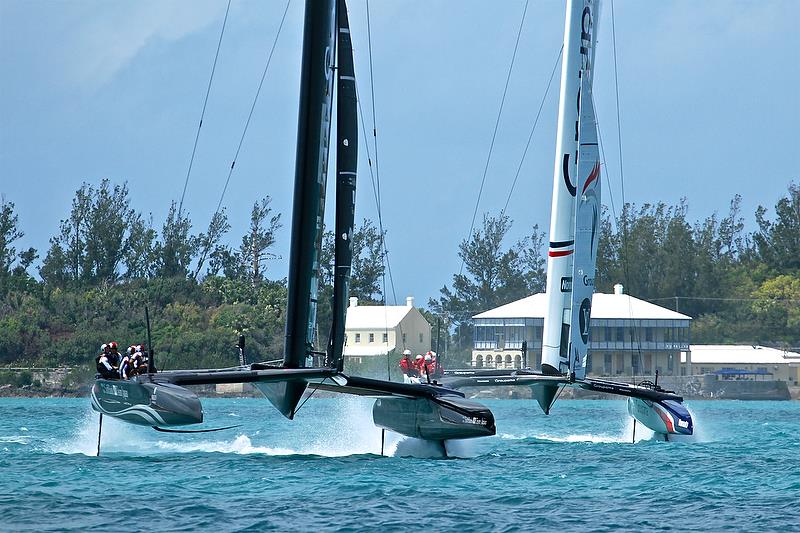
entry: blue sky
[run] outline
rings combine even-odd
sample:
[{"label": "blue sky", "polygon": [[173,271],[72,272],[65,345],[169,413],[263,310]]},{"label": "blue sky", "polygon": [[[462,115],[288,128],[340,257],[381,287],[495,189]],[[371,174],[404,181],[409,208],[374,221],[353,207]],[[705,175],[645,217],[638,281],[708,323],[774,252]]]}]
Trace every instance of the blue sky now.
[{"label": "blue sky", "polygon": [[[171,202],[180,196],[226,4],[225,0],[170,0],[129,2],[2,0],[0,4],[0,193],[15,204],[25,236],[20,245],[37,247],[43,255],[81,182],[97,183],[103,178],[128,182],[134,203],[160,226]],[[638,203],[688,199],[692,220],[725,211],[734,193],[743,195],[744,214],[752,230],[754,209],[760,204],[771,208],[792,179],[800,179],[800,110],[796,31],[799,1],[649,1],[617,0],[615,10],[626,200]],[[411,294],[422,304],[458,271],[457,244],[466,238],[524,2],[373,0],[370,4],[375,96],[384,218],[398,301]],[[185,203],[198,231],[204,228],[215,208],[284,6],[284,1],[233,1]],[[231,245],[240,240],[254,199],[269,194],[285,222],[276,250],[283,258],[268,265],[273,277],[285,276],[293,174],[301,37],[302,1],[293,1],[225,200],[231,224]],[[531,0],[479,211],[501,211],[563,37],[564,2]],[[510,242],[536,225],[548,229],[557,106],[557,78],[547,101],[508,211],[514,222]],[[614,88],[610,1],[605,1],[599,25],[594,91],[606,155],[604,203],[621,201]],[[362,102],[372,128],[365,0],[350,0],[350,14]],[[376,210],[366,164],[362,157],[356,217],[375,219]]]}]

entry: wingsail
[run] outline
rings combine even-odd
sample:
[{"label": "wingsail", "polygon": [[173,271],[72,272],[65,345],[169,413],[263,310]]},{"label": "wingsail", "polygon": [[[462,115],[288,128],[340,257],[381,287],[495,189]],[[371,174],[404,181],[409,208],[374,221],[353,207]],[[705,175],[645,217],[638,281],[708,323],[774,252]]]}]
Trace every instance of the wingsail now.
[{"label": "wingsail", "polygon": [[570,300],[571,311],[569,344],[570,372],[577,381],[585,378],[588,352],[592,298],[594,290],[597,255],[599,239],[599,227],[601,203],[601,172],[596,119],[593,103],[591,85],[588,72],[584,71],[581,79],[578,162],[575,205],[575,250],[572,268],[572,290]]}]

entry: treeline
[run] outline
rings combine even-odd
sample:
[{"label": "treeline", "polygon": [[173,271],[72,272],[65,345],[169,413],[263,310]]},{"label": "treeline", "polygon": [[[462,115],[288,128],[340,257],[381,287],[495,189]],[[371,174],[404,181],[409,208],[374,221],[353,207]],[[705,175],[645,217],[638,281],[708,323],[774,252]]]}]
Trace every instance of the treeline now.
[{"label": "treeline", "polygon": [[[89,362],[101,343],[114,339],[123,345],[145,342],[144,305],[149,306],[159,361],[168,368],[230,365],[236,361],[233,345],[239,333],[247,335],[249,356],[263,361],[282,358],[287,280],[272,276],[269,268],[282,224],[281,214],[272,209],[269,197],[254,202],[246,234],[231,239],[227,212],[216,213],[205,231],[196,231],[188,213],[173,203],[161,225],[132,205],[127,186],[105,181],[96,186],[82,185],[42,258],[36,249],[15,249],[23,233],[12,201],[0,201],[0,364],[73,365]],[[603,213],[596,284],[600,292],[611,292],[615,283],[624,283],[627,293],[694,317],[693,343],[755,343],[783,346],[800,346],[800,186],[792,184],[771,211],[760,206],[755,214],[755,230],[747,233],[739,196],[733,198],[727,213],[692,222],[688,217],[688,203],[628,205],[619,213]],[[546,234],[534,225],[520,241],[507,242],[512,222],[507,216],[486,214],[480,226],[458,248],[463,264],[424,312],[432,324],[443,321],[450,366],[467,358],[472,346],[472,315],[544,290],[546,271]],[[385,258],[381,232],[365,219],[353,235],[354,259],[350,293],[364,302],[381,303]],[[330,300],[333,277],[333,234],[325,232],[321,258],[318,328],[319,348],[324,346],[330,326]]]},{"label": "treeline", "polygon": [[[155,228],[152,216],[141,213],[131,202],[127,186],[103,180],[98,187],[85,183],[77,192],[37,270],[34,265],[39,257],[36,249],[16,250],[15,243],[24,235],[12,202],[4,200],[0,203],[0,364],[31,365],[75,365],[90,362],[101,344],[114,339],[122,345],[144,343],[146,334],[144,307],[149,306],[158,361],[168,368],[231,365],[237,360],[234,345],[239,334],[246,334],[249,357],[259,360],[282,359],[286,298],[286,278],[269,278],[269,261],[278,258],[273,251],[282,223],[280,213],[273,212],[269,196],[254,203],[247,232],[232,246],[229,239],[230,225],[225,210],[216,213],[205,231],[195,233],[189,214],[173,202],[163,223]],[[379,231],[366,219],[354,234],[354,276],[351,292],[365,301],[380,301],[383,270]],[[321,300],[331,294],[333,246],[332,234],[325,234],[322,258]],[[327,339],[331,313],[321,305],[319,335]]]},{"label": "treeline", "polygon": [[[755,231],[747,232],[739,195],[734,197],[726,215],[714,214],[700,221],[689,221],[687,200],[671,206],[664,204],[627,205],[615,216],[606,210],[602,219],[596,285],[598,292],[612,292],[614,283],[622,283],[627,293],[693,317],[692,343],[752,343],[789,347],[800,346],[800,186],[792,183],[772,211],[760,206],[755,213]],[[542,290],[545,282],[544,235],[536,226],[529,237],[507,246],[504,242],[511,224],[507,217],[487,215],[470,239],[461,243],[459,255],[464,265],[464,272],[453,276],[451,284],[442,288],[440,297],[430,301],[430,307],[452,325],[455,332],[452,342],[466,356],[472,342],[470,316]]]}]

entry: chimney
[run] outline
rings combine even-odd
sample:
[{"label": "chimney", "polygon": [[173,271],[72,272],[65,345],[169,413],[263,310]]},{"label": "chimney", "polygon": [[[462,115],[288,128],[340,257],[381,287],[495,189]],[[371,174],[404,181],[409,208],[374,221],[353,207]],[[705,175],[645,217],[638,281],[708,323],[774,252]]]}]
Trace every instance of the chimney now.
[{"label": "chimney", "polygon": [[414,307],[414,297],[412,296],[408,296],[406,299],[406,307]]},{"label": "chimney", "polygon": [[614,285],[614,294],[616,295],[620,295],[624,294],[623,287],[623,285],[618,283]]},{"label": "chimney", "polygon": [[358,298],[356,297],[350,297],[349,300],[349,307],[357,307],[358,305]]}]

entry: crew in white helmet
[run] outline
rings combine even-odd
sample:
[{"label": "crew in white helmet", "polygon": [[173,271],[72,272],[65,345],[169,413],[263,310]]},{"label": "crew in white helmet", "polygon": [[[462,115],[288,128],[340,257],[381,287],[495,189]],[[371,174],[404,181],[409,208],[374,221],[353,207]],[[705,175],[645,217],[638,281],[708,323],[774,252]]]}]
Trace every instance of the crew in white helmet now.
[{"label": "crew in white helmet", "polygon": [[99,354],[96,358],[96,368],[98,373],[105,379],[114,379],[117,377],[117,373],[108,358],[108,348],[107,344],[103,344]]}]

